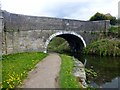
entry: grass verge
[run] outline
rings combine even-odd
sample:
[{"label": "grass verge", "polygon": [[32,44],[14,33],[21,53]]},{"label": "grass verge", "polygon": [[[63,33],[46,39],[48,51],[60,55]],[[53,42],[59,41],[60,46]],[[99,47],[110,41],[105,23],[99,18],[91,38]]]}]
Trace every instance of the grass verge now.
[{"label": "grass verge", "polygon": [[22,81],[26,78],[28,73],[31,69],[35,68],[35,65],[40,61],[47,56],[46,54],[38,52],[28,52],[30,53],[26,52],[28,53],[20,53],[7,55],[3,55],[2,62],[2,88],[13,88],[17,87],[17,86],[22,84]]},{"label": "grass verge", "polygon": [[61,64],[61,68],[59,76],[59,84],[60,88],[81,88],[80,85],[79,81],[77,81],[76,77],[72,75],[74,74],[72,72],[74,65],[74,60],[73,62],[72,57],[65,55],[60,55],[62,60]]}]

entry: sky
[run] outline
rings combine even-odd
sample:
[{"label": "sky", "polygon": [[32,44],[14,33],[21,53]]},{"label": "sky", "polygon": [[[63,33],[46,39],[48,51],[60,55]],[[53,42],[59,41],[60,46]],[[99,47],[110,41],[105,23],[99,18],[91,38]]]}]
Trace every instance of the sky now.
[{"label": "sky", "polygon": [[85,20],[89,20],[91,16],[92,16],[97,12],[99,12],[105,14],[109,13],[113,16],[118,17],[118,3],[120,0],[0,0],[1,5],[1,9],[13,13],[28,15],[38,16],[53,17],[61,18],[72,19]]}]

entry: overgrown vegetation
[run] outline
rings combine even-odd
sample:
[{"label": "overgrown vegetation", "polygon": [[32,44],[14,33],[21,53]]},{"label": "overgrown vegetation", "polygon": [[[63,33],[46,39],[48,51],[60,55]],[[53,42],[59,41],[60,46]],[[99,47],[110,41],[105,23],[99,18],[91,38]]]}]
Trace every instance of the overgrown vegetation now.
[{"label": "overgrown vegetation", "polygon": [[48,52],[52,52],[63,53],[69,53],[70,52],[70,48],[68,42],[64,39],[59,37],[55,37],[50,43],[48,46]]},{"label": "overgrown vegetation", "polygon": [[89,85],[90,81],[89,80],[97,77],[97,73],[92,69],[85,68],[85,70],[87,78],[87,82]]},{"label": "overgrown vegetation", "polygon": [[120,39],[119,28],[118,26],[111,26],[108,30],[107,32],[99,32],[98,34],[98,38],[96,39],[104,39],[109,38],[107,39],[112,39],[117,38],[115,39]]},{"label": "overgrown vegetation", "polygon": [[108,34],[108,37],[116,38],[120,38],[120,26],[111,26],[111,28],[109,30],[107,36]]},{"label": "overgrown vegetation", "polygon": [[109,39],[102,39],[97,41],[96,41],[87,46],[84,50],[84,53],[87,54],[94,54],[102,56],[120,56],[120,41]]},{"label": "overgrown vegetation", "polygon": [[72,59],[72,57],[65,55],[60,55],[62,60],[60,73],[59,76],[59,82],[60,88],[80,88],[81,87],[79,81],[78,82],[75,76],[74,77],[72,71],[75,63],[74,62]]},{"label": "overgrown vegetation", "polygon": [[22,81],[26,78],[29,71],[35,67],[35,65],[45,57],[46,57],[47,54],[42,53],[38,52],[31,52],[27,53],[20,53],[7,55],[3,55],[2,62],[2,88],[13,88],[17,87],[17,86],[22,84]]},{"label": "overgrown vegetation", "polygon": [[116,33],[118,33],[118,26],[112,26],[109,30],[109,32]]}]

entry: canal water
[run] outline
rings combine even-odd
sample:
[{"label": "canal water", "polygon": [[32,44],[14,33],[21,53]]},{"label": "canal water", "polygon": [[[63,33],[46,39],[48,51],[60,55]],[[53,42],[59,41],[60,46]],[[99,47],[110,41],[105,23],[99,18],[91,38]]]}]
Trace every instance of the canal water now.
[{"label": "canal water", "polygon": [[88,85],[92,86],[90,87],[99,88],[119,88],[119,90],[120,90],[120,57],[108,57],[92,56],[82,56],[78,57],[77,55],[76,59],[77,58],[84,63],[86,68],[89,69],[91,69],[98,74],[96,75],[98,76],[92,77],[87,76],[87,79]]}]

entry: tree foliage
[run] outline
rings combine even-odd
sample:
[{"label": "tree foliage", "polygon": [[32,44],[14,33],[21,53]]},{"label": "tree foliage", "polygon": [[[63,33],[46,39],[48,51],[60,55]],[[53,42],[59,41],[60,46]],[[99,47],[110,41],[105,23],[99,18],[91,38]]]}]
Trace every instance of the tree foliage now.
[{"label": "tree foliage", "polygon": [[112,15],[106,15],[98,12],[90,18],[90,22],[91,21],[104,20],[110,20],[110,24],[113,25],[115,25],[117,22],[116,17],[110,16]]}]

